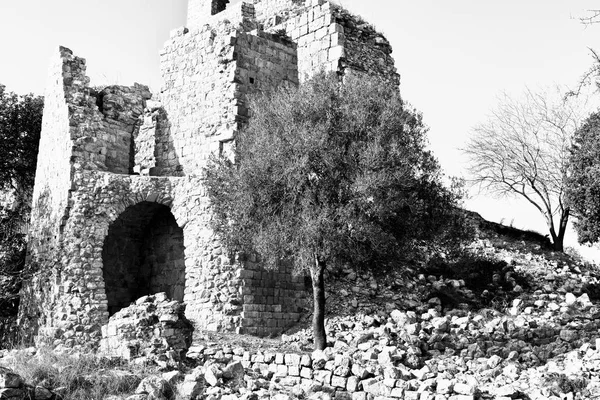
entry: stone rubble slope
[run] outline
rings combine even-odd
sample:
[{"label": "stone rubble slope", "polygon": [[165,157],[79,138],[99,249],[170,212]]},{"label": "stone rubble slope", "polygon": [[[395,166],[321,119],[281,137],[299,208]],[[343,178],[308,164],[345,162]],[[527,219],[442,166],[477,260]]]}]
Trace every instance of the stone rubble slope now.
[{"label": "stone rubble slope", "polygon": [[[283,337],[283,344],[273,349],[242,347],[233,340],[196,343],[188,350],[186,367],[145,378],[130,399],[269,399],[396,399],[435,400],[498,399],[591,399],[600,397],[600,307],[592,301],[598,284],[598,270],[592,266],[575,262],[560,254],[516,250],[510,246],[498,247],[485,238],[472,246],[472,251],[506,261],[503,273],[489,288],[490,293],[500,299],[486,308],[478,308],[468,304],[448,308],[438,297],[430,297],[444,288],[452,289],[466,300],[483,295],[466,287],[464,281],[431,275],[417,275],[411,279],[390,275],[383,280],[370,275],[359,275],[352,271],[343,271],[331,288],[330,309],[339,311],[327,320],[328,340],[332,346],[323,351],[310,352],[311,334],[308,328]],[[32,390],[20,381],[17,388],[6,385],[13,378],[10,371],[2,370],[0,381],[0,399],[14,398],[18,390]],[[520,287],[518,276],[526,276],[529,287]],[[402,283],[403,290],[393,286]]]}]

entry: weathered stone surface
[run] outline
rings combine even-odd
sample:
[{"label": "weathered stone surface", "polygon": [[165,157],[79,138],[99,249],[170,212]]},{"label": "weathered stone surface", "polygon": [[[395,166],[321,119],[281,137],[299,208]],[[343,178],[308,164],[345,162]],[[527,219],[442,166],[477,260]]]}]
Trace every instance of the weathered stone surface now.
[{"label": "weathered stone surface", "polygon": [[55,396],[54,395],[51,391],[44,387],[40,386],[35,386],[34,391],[35,400],[47,400],[51,399]]},{"label": "weathered stone surface", "polygon": [[171,385],[165,380],[161,377],[157,376],[150,376],[143,379],[138,386],[136,390],[136,394],[144,394],[153,399],[165,399],[169,400],[173,398],[174,394]]},{"label": "weathered stone surface", "polygon": [[0,400],[21,400],[25,399],[26,394],[23,390],[14,388],[0,388]]},{"label": "weathered stone surface", "polygon": [[0,367],[0,388],[19,388],[23,386],[23,380],[20,375],[17,374],[7,368]]}]

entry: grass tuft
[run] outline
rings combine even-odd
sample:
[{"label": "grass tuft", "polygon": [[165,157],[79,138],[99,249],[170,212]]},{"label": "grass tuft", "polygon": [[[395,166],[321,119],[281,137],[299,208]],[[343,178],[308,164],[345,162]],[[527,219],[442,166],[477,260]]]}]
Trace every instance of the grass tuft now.
[{"label": "grass tuft", "polygon": [[88,400],[102,399],[108,396],[113,396],[133,394],[143,377],[157,373],[157,368],[145,365],[141,365],[123,360],[117,360],[88,355],[73,355],[55,352],[46,348],[39,348],[33,357],[30,349],[12,351],[9,356],[0,360],[0,365],[10,368],[24,379],[28,384],[42,386],[52,391],[60,393],[64,400]]}]

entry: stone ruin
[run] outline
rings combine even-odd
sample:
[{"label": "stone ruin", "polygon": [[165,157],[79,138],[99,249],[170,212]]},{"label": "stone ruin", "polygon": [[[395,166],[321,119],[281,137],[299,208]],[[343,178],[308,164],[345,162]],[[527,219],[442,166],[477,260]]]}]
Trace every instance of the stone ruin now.
[{"label": "stone ruin", "polygon": [[399,81],[388,41],[362,20],[325,0],[247,0],[227,7],[228,0],[189,0],[187,26],[173,30],[160,55],[163,88],[154,96],[145,85],[111,86],[101,89],[90,86],[85,60],[61,46],[52,61],[47,89],[29,235],[29,262],[35,263],[39,273],[24,285],[18,324],[38,341],[67,346],[98,346],[111,316],[145,296],[165,292],[167,299],[186,303],[185,316],[197,329],[265,335],[277,333],[297,322],[305,302],[304,278],[285,268],[267,271],[253,258],[242,260],[230,257],[210,228],[211,213],[201,174],[210,154],[228,154],[234,144],[236,133],[249,118],[248,95],[269,91],[281,85],[295,85],[319,71],[335,71],[342,76],[353,73],[378,75],[398,87]]}]

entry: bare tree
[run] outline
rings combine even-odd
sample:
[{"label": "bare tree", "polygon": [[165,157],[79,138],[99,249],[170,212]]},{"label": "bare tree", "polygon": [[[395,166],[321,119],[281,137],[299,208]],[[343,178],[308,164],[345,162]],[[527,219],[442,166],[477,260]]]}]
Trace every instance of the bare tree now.
[{"label": "bare tree", "polygon": [[584,116],[583,107],[585,101],[582,96],[563,96],[559,87],[537,92],[527,89],[521,98],[510,97],[505,92],[499,99],[498,106],[491,112],[486,121],[475,127],[464,151],[470,160],[469,172],[473,183],[493,194],[503,196],[515,195],[523,197],[537,209],[544,217],[552,239],[555,251],[563,251],[563,243],[570,212],[565,200],[565,187],[568,169],[568,161],[572,138]]}]

